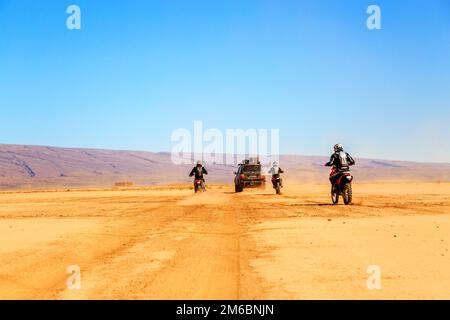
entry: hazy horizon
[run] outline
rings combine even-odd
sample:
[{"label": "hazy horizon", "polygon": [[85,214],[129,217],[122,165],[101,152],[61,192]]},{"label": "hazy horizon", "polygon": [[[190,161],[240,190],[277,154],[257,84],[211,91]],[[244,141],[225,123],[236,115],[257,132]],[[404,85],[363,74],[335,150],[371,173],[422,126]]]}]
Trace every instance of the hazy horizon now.
[{"label": "hazy horizon", "polygon": [[[0,143],[0,146],[17,146],[38,147],[62,149],[78,149],[95,150],[99,150],[125,152],[146,152],[158,154],[165,153],[170,154],[172,150],[154,150],[132,149],[121,149],[98,147],[100,148],[94,147],[72,146],[41,145],[25,144],[18,144]],[[415,161],[411,160],[389,159],[387,158],[373,157],[356,156],[354,157],[363,160],[372,160],[376,161],[378,160],[382,161],[403,162],[417,163],[432,164],[450,164],[450,162],[428,161]],[[280,156],[290,156],[313,157],[322,157],[327,158],[331,155],[332,151],[330,150],[329,154],[311,154],[289,153],[281,153]]]}]

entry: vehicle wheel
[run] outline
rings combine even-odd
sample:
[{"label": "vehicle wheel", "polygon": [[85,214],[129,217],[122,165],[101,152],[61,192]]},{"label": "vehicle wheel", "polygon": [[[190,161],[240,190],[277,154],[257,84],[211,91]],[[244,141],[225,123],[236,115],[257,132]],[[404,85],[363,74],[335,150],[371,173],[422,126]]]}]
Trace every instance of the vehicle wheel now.
[{"label": "vehicle wheel", "polygon": [[351,184],[346,184],[343,189],[343,197],[345,205],[347,205],[351,204],[352,200],[352,189]]},{"label": "vehicle wheel", "polygon": [[281,194],[281,188],[279,184],[278,183],[275,189],[276,189],[276,194]]},{"label": "vehicle wheel", "polygon": [[331,194],[332,202],[334,205],[338,204],[339,200],[339,195],[338,193],[334,191],[334,187],[332,185],[331,188]]},{"label": "vehicle wheel", "polygon": [[239,185],[235,184],[235,192],[237,192],[238,193],[243,191],[243,188]]}]

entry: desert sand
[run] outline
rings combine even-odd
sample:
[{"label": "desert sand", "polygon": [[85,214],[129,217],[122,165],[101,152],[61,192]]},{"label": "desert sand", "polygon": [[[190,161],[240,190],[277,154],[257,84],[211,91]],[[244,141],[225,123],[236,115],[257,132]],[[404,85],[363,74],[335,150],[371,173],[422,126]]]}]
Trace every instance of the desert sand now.
[{"label": "desert sand", "polygon": [[[0,193],[0,299],[324,299],[450,299],[450,183],[389,183],[354,184],[354,205],[330,205],[329,186],[325,184],[286,185],[281,196],[275,196],[273,190],[248,190],[236,195],[231,185],[213,185],[206,194],[194,195],[188,184],[146,188],[73,190]],[[381,271],[381,289],[369,290],[366,284],[369,265],[378,265]],[[79,266],[81,273],[80,290],[67,288],[67,268],[71,265]]]}]

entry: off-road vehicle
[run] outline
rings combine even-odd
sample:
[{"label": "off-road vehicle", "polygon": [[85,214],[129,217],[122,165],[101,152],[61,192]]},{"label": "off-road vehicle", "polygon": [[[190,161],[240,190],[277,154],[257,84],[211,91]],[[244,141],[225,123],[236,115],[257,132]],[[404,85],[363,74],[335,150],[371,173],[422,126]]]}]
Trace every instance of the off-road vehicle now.
[{"label": "off-road vehicle", "polygon": [[234,184],[235,182],[235,192],[243,192],[244,188],[253,187],[265,187],[265,176],[261,172],[261,164],[257,158],[250,158],[245,160],[239,165],[238,169],[235,173]]}]

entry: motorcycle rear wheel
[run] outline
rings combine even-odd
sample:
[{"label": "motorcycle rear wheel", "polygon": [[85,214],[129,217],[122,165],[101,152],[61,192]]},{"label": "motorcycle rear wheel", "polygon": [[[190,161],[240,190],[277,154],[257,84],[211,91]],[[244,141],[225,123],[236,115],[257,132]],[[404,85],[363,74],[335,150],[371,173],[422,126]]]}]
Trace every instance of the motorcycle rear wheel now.
[{"label": "motorcycle rear wheel", "polygon": [[196,183],[194,185],[194,191],[195,193],[204,192],[206,191],[205,185],[202,182],[200,185]]},{"label": "motorcycle rear wheel", "polygon": [[352,202],[352,187],[350,183],[346,184],[345,184],[343,188],[343,194],[344,204],[347,205],[351,204]]}]

